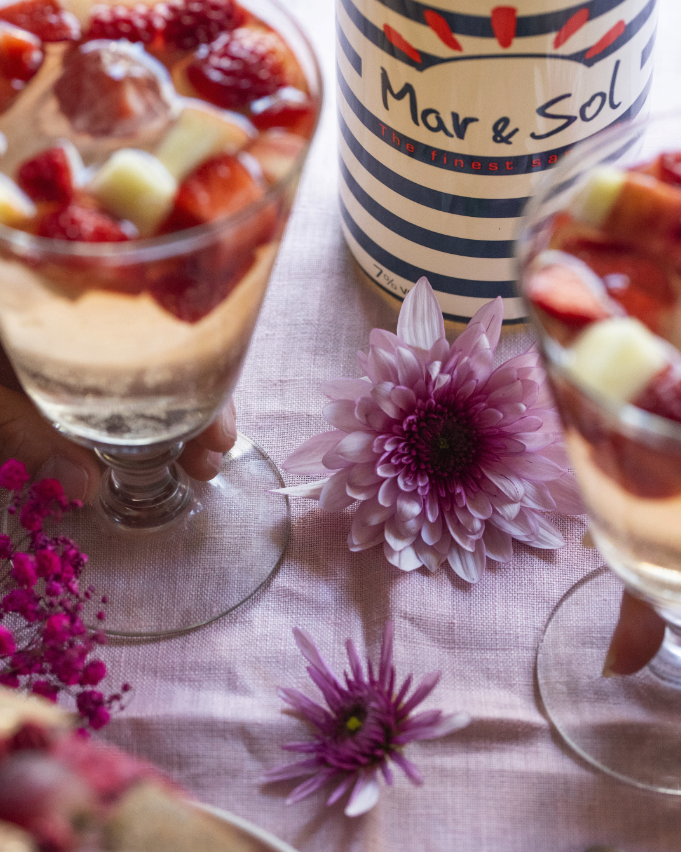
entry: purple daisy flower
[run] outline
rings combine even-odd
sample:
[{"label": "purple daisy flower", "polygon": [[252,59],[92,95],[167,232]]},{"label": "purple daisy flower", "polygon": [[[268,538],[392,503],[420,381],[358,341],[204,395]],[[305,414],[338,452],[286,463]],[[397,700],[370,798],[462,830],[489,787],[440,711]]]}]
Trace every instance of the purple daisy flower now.
[{"label": "purple daisy flower", "polygon": [[537,548],[554,549],[565,544],[562,535],[545,513],[580,514],[584,511],[564,451],[560,426],[535,348],[494,368],[493,360],[502,324],[503,300],[496,299],[481,308],[453,344],[447,343],[441,309],[427,279],[422,277],[406,298],[400,312],[396,334],[378,328],[371,331],[369,351],[357,353],[365,378],[342,378],[325,382],[320,389],[332,400],[322,411],[334,430],[309,439],[286,459],[283,466],[290,474],[327,475],[325,480],[281,490],[292,496],[318,499],[322,508],[337,512],[360,500],[348,538],[351,551],[361,551],[382,543],[387,561],[407,572],[423,566],[434,572],[446,561],[458,575],[472,584],[480,578],[488,557],[504,564],[512,559],[514,538]]},{"label": "purple daisy flower", "polygon": [[344,684],[333,674],[306,632],[294,627],[296,643],[309,663],[308,673],[323,694],[328,709],[314,702],[296,689],[279,688],[281,698],[313,725],[317,733],[312,741],[287,743],[283,749],[309,755],[308,759],[268,771],[263,779],[266,783],[305,777],[289,796],[289,803],[296,802],[313,793],[329,782],[337,784],[327,801],[330,806],[351,790],[345,814],[352,817],[365,813],[376,804],[379,794],[379,776],[392,785],[393,778],[390,761],[400,767],[414,784],[420,785],[423,779],[417,769],[403,754],[404,746],[413,741],[443,737],[466,726],[471,718],[463,712],[445,715],[439,710],[424,711],[414,715],[412,711],[432,692],[440,679],[440,671],[427,675],[408,699],[413,676],[408,676],[400,688],[396,690],[396,677],[393,661],[393,624],[388,622],[384,631],[379,668],[376,675],[369,660],[366,677],[353,644],[349,639],[346,644],[351,673],[344,672]]}]

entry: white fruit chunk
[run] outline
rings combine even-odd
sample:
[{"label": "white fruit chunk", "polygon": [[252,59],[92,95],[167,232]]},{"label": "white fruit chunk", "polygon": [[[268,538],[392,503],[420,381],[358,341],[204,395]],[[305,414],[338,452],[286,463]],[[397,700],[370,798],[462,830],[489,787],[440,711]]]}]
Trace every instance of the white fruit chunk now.
[{"label": "white fruit chunk", "polygon": [[0,224],[14,226],[22,223],[34,216],[36,212],[36,208],[33,202],[20,188],[16,183],[7,176],[0,172]]},{"label": "white fruit chunk", "polygon": [[170,210],[177,190],[177,180],[157,158],[148,152],[139,149],[123,148],[115,152],[102,167],[90,183],[90,189],[107,211],[117,217],[131,221],[138,229],[141,237],[153,234]]},{"label": "white fruit chunk", "polygon": [[571,348],[569,366],[572,375],[585,387],[615,402],[628,402],[636,398],[654,376],[669,363],[667,344],[638,320],[632,317],[617,317],[592,324],[580,335]]},{"label": "white fruit chunk", "polygon": [[231,113],[213,108],[199,101],[192,100],[187,102],[178,119],[162,140],[156,151],[156,156],[179,182],[199,164],[213,156],[223,153],[234,154],[244,147],[255,133],[246,119],[235,113]]},{"label": "white fruit chunk", "polygon": [[257,160],[268,183],[273,184],[288,176],[308,141],[302,137],[291,133],[276,131],[268,131],[257,138],[247,149],[248,153]]},{"label": "white fruit chunk", "polygon": [[586,182],[572,199],[568,208],[579,220],[596,227],[600,226],[606,221],[618,198],[626,179],[626,173],[622,170],[609,166],[603,166],[595,169],[590,173]]}]

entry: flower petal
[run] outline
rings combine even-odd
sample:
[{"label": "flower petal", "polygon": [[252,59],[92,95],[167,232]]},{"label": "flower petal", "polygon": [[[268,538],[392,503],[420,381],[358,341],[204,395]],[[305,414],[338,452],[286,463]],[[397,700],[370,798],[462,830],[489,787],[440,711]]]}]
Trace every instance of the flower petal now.
[{"label": "flower petal", "polygon": [[574,477],[569,473],[565,473],[562,477],[546,483],[546,487],[556,504],[556,511],[566,515],[577,515],[584,514],[586,510],[585,508]]},{"label": "flower petal", "polygon": [[331,512],[339,512],[351,505],[356,500],[347,494],[346,488],[349,469],[345,469],[335,474],[327,480],[322,489],[319,500],[321,508]]},{"label": "flower petal", "polygon": [[426,730],[419,734],[418,740],[426,740],[440,738],[462,729],[470,724],[472,720],[469,714],[462,711],[449,714],[443,714],[438,722],[432,725]]},{"label": "flower petal", "polygon": [[366,430],[367,426],[362,422],[358,420],[355,414],[356,404],[354,400],[343,399],[341,400],[335,400],[326,404],[322,409],[322,413],[326,420],[335,428],[341,430],[346,433],[350,433],[359,430]]},{"label": "flower petal", "polygon": [[486,524],[485,531],[482,538],[485,548],[487,556],[493,560],[502,563],[509,563],[513,557],[513,551],[512,536],[508,533],[501,530],[492,524]]},{"label": "flower petal", "polygon": [[277,493],[296,498],[306,498],[319,500],[324,486],[325,486],[329,479],[326,479],[315,482],[271,490],[271,493]]},{"label": "flower petal", "polygon": [[503,301],[501,297],[496,297],[478,310],[470,321],[470,324],[477,323],[482,325],[489,342],[490,348],[494,350],[499,342],[503,318]]},{"label": "flower petal", "polygon": [[432,573],[438,570],[445,559],[445,556],[426,544],[421,537],[414,542],[414,549],[417,555],[425,567]]},{"label": "flower petal", "polygon": [[343,436],[335,449],[337,454],[348,461],[356,463],[361,462],[370,462],[378,460],[373,449],[373,443],[376,436],[371,432],[356,431]]},{"label": "flower petal", "polygon": [[478,542],[473,553],[456,546],[451,549],[447,558],[450,565],[457,575],[466,581],[472,584],[477,582],[480,578],[485,567],[486,555],[485,547],[483,542]]},{"label": "flower petal", "polygon": [[356,400],[360,397],[370,393],[372,386],[370,381],[365,378],[339,378],[325,381],[320,385],[320,389],[323,394],[332,399],[347,399]]},{"label": "flower petal", "polygon": [[353,527],[362,525],[373,526],[383,523],[394,514],[395,510],[394,505],[385,506],[381,504],[377,498],[373,498],[361,503],[358,507],[353,520]]},{"label": "flower petal", "polygon": [[399,552],[394,550],[386,541],[384,544],[384,554],[390,563],[401,570],[406,571],[412,571],[422,566],[422,562],[418,557],[412,547],[406,547]]},{"label": "flower petal", "polygon": [[375,806],[378,800],[380,789],[378,781],[378,774],[375,770],[360,773],[358,777],[344,812],[347,817],[355,817],[365,813]]},{"label": "flower petal", "polygon": [[442,309],[428,280],[425,276],[420,278],[406,297],[400,310],[397,327],[397,336],[404,342],[428,351],[438,339],[445,338],[445,330]]},{"label": "flower petal", "polygon": [[336,448],[338,444],[344,437],[344,433],[339,431],[332,431],[319,434],[309,439],[289,455],[282,464],[282,468],[289,473],[304,475],[315,475],[330,472],[324,465],[322,459],[327,452]]}]

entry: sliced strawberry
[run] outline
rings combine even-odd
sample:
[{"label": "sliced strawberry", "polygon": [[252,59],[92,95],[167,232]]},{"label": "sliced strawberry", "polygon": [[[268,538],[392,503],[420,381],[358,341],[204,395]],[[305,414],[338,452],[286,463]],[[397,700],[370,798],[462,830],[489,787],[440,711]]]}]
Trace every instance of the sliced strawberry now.
[{"label": "sliced strawberry", "polygon": [[286,73],[286,56],[289,51],[279,35],[273,32],[246,27],[240,27],[232,32],[223,34],[211,44],[201,45],[186,70],[187,78],[200,96],[211,103],[227,109],[242,109],[255,100],[272,95],[278,90],[289,83]]},{"label": "sliced strawberry", "polygon": [[639,319],[653,331],[660,334],[663,330],[665,317],[672,309],[675,303],[675,296],[666,273],[656,260],[646,256],[635,248],[617,243],[576,238],[565,240],[562,245],[563,250],[583,260],[603,281],[609,296],[620,304],[628,314]]},{"label": "sliced strawberry", "polygon": [[668,184],[681,185],[681,152],[668,152],[659,155],[653,160],[635,167],[633,170],[650,175]]},{"label": "sliced strawberry", "polygon": [[150,46],[160,45],[166,22],[163,4],[152,7],[142,3],[132,6],[100,4],[94,5],[91,10],[89,26],[84,36],[85,41],[100,39],[126,39],[131,42],[140,42]]},{"label": "sliced strawberry", "polygon": [[648,385],[632,403],[646,411],[681,423],[681,363],[669,364],[666,369],[657,374]]},{"label": "sliced strawberry", "polygon": [[580,329],[592,322],[612,316],[612,309],[608,302],[604,288],[597,288],[591,275],[586,274],[574,264],[570,263],[566,255],[567,262],[547,262],[531,272],[525,286],[525,294],[535,308],[571,329]]},{"label": "sliced strawberry", "polygon": [[72,161],[64,147],[56,146],[43,151],[20,166],[17,175],[17,181],[20,187],[35,201],[50,201],[67,203],[72,200],[76,191],[74,174]]},{"label": "sliced strawberry", "polygon": [[164,309],[184,322],[193,323],[203,318],[222,302],[248,270],[254,259],[252,251],[247,250],[240,252],[231,251],[232,264],[222,267],[220,275],[212,278],[207,275],[199,253],[193,258],[158,280],[151,290],[151,294]]},{"label": "sliced strawberry", "polygon": [[43,63],[44,57],[40,39],[31,32],[0,21],[0,74],[8,80],[15,81],[28,82],[37,72]]},{"label": "sliced strawberry", "polygon": [[245,17],[243,9],[233,0],[171,0],[167,5],[167,22],[164,35],[166,44],[184,50],[192,50],[201,44],[209,44],[222,34],[234,30],[243,24]]},{"label": "sliced strawberry", "polygon": [[313,131],[316,114],[316,104],[307,94],[293,87],[288,86],[279,90],[272,95],[258,99],[250,104],[249,116],[253,124],[261,131],[276,128],[281,128],[309,139]]},{"label": "sliced strawberry", "polygon": [[81,28],[77,18],[71,13],[62,8],[55,0],[19,0],[19,2],[8,3],[0,7],[0,19],[26,30],[36,35],[44,42],[77,41],[81,34]]},{"label": "sliced strawberry", "polygon": [[40,219],[37,225],[37,232],[39,236],[62,240],[89,242],[116,242],[128,240],[130,235],[114,220],[106,214],[93,208],[84,207],[76,203],[71,203],[46,214]]},{"label": "sliced strawberry", "polygon": [[145,51],[140,44],[105,39],[86,42],[68,53],[65,59],[62,73],[55,83],[53,89],[62,113],[68,118],[75,131],[99,137],[126,137],[165,122],[169,113],[170,85],[165,68]]},{"label": "sliced strawberry", "polygon": [[173,209],[161,231],[168,232],[181,230],[221,218],[237,212],[263,196],[264,190],[255,180],[250,172],[236,156],[225,154],[207,160],[196,169],[181,183],[176,196]]}]

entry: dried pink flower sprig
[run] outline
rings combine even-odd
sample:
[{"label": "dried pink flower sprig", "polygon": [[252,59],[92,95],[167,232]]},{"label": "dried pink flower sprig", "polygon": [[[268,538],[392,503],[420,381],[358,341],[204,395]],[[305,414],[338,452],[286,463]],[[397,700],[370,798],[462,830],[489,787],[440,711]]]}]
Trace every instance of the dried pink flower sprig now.
[{"label": "dried pink flower sprig", "polygon": [[389,621],[384,629],[379,666],[376,674],[369,659],[366,676],[353,643],[348,639],[346,646],[351,672],[344,672],[344,684],[335,676],[321,656],[310,636],[298,628],[294,629],[295,641],[309,664],[307,671],[315,684],[321,691],[328,708],[314,702],[295,688],[280,688],[279,696],[315,728],[315,738],[310,741],[287,743],[283,749],[308,755],[308,759],[268,771],[262,780],[271,782],[300,778],[306,779],[293,790],[288,801],[297,802],[329,783],[337,784],[326,802],[330,806],[350,792],[344,814],[354,817],[365,813],[377,803],[380,789],[379,776],[390,786],[393,781],[391,762],[400,767],[412,783],[419,785],[424,781],[414,764],[404,756],[403,749],[413,741],[441,738],[468,725],[471,718],[464,712],[445,714],[438,710],[429,710],[414,714],[414,710],[434,689],[440,678],[440,671],[427,675],[408,698],[413,679],[411,673],[398,689],[393,661],[394,626]]},{"label": "dried pink flower sprig", "polygon": [[325,382],[320,389],[332,400],[322,411],[334,430],[311,438],[288,457],[282,467],[292,474],[327,475],[324,480],[280,490],[288,495],[316,499],[326,511],[340,511],[359,501],[347,541],[351,551],[361,551],[382,544],[387,561],[407,572],[423,566],[434,572],[445,562],[468,583],[479,580],[488,558],[505,564],[513,558],[513,538],[537,548],[553,549],[564,545],[563,537],[546,513],[580,514],[584,511],[573,477],[568,473],[560,426],[535,348],[494,368],[493,362],[502,324],[502,299],[484,304],[453,344],[447,343],[441,309],[427,279],[422,277],[404,300],[395,334],[379,328],[371,331],[369,353],[357,353],[364,378],[341,378]]},{"label": "dried pink flower sprig", "polygon": [[[83,505],[78,501],[69,501],[57,479],[44,479],[29,486],[29,476],[23,464],[13,459],[0,466],[0,487],[11,492],[11,500],[5,511],[9,517],[16,517],[21,541],[14,543],[7,532],[0,535],[0,685],[25,689],[54,701],[63,693],[72,696],[82,723],[82,729],[98,730],[108,723],[112,712],[122,706],[123,694],[131,688],[125,683],[119,692],[106,695],[96,688],[108,673],[104,662],[90,656],[96,648],[106,643],[106,637],[102,631],[89,631],[80,616],[86,601],[93,600],[94,588],[80,589],[79,579],[87,558],[70,538],[58,535],[50,536],[43,531],[46,521],[59,522],[63,514]],[[104,609],[96,615],[101,622],[105,619]]]}]

